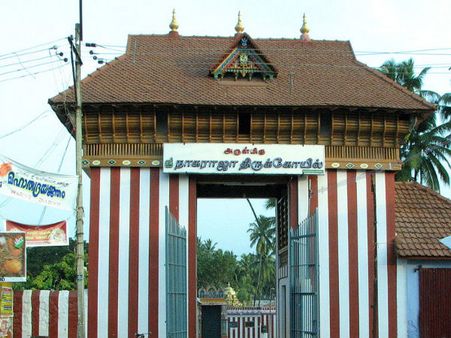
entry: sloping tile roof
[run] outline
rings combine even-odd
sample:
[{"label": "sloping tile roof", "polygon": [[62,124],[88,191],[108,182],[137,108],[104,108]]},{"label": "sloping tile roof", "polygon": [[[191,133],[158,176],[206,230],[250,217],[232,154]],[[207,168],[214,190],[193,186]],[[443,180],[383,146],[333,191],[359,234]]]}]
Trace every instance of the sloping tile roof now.
[{"label": "sloping tile roof", "polygon": [[[168,35],[129,35],[127,50],[125,54],[108,64],[100,68],[82,81],[83,97],[84,103],[160,103],[198,105],[228,105],[330,107],[358,107],[398,109],[412,111],[432,111],[433,107],[376,71],[357,61],[349,41],[316,41],[304,42],[298,39],[254,39],[256,46],[278,71],[276,79],[265,82],[260,79],[234,81],[230,79],[216,80],[208,74],[211,67],[218,64],[239,36],[233,37],[186,37],[170,34]],[[51,105],[66,102],[73,102],[73,92],[69,89],[49,100]]]},{"label": "sloping tile roof", "polygon": [[398,255],[404,257],[435,258],[451,258],[451,250],[438,241],[440,239],[451,235],[451,201],[430,189],[413,182],[397,182],[395,186],[396,192],[396,248]]}]

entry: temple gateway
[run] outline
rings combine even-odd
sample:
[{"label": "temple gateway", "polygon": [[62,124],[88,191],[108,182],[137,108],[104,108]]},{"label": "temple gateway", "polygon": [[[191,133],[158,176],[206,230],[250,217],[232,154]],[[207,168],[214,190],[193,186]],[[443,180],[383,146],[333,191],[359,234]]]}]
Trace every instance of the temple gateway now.
[{"label": "temple gateway", "polygon": [[[167,35],[129,35],[125,54],[97,70],[82,81],[84,167],[91,179],[89,251],[88,337],[130,337],[151,332],[152,337],[200,337],[197,308],[196,265],[196,204],[198,198],[255,197],[277,199],[277,287],[277,337],[396,337],[402,323],[397,314],[406,310],[398,300],[401,294],[394,248],[395,230],[395,172],[401,168],[400,145],[410,128],[435,108],[421,99],[357,60],[349,41],[311,40],[305,20],[298,39],[256,39],[246,33],[240,17],[232,37],[181,36],[174,16]],[[74,94],[71,88],[48,100],[60,120],[73,133]]]}]

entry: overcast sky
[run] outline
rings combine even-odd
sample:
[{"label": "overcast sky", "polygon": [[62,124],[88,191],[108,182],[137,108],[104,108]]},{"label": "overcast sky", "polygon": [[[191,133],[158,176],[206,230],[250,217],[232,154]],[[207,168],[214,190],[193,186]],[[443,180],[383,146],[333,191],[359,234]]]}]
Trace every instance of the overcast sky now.
[{"label": "overcast sky", "polygon": [[[185,1],[98,0],[84,2],[84,42],[93,42],[106,47],[94,49],[98,57],[109,59],[121,54],[125,46],[128,34],[166,34],[169,30],[172,8],[176,8],[180,35],[190,35],[233,36],[238,13],[241,9],[245,31],[253,37],[286,38],[297,38],[302,24],[302,14],[306,12],[312,39],[339,40],[350,40],[359,60],[371,66],[378,66],[391,57],[399,61],[412,57],[419,68],[431,66],[430,74],[426,78],[424,87],[441,93],[451,92],[451,26],[449,22],[450,0],[366,0],[280,1],[271,0]],[[69,63],[61,60],[68,56],[66,37],[73,34],[74,25],[78,20],[78,1],[56,0],[17,0],[13,1],[1,1],[0,8],[0,122],[0,153],[26,165],[40,169],[56,172],[74,174],[74,143],[47,105],[47,100],[73,83]],[[15,210],[13,214],[25,222],[33,223],[39,221],[41,210],[26,208],[18,215]],[[83,48],[84,74],[92,72],[98,65],[89,54],[90,48]],[[247,215],[241,223],[229,220],[228,224],[238,223],[244,237],[247,224],[252,221],[252,215]],[[4,206],[0,208],[0,216],[10,217],[12,207]],[[43,222],[56,221],[60,216],[47,212]],[[218,238],[231,231],[221,232],[225,227],[219,225]],[[69,145],[65,159],[61,163],[68,141]],[[242,203],[243,213],[247,214],[247,205]],[[226,247],[241,253],[241,248]],[[443,193],[450,197],[450,190],[446,189]],[[61,52],[65,54],[61,57],[54,55]],[[33,49],[27,49],[37,45],[42,45]]]}]

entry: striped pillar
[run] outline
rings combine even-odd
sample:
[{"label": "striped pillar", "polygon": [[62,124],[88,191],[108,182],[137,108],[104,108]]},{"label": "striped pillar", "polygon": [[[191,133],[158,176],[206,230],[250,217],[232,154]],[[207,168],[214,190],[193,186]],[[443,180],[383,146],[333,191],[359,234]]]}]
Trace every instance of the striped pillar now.
[{"label": "striped pillar", "polygon": [[[311,204],[318,206],[318,228],[320,287],[320,337],[342,338],[346,337],[377,338],[393,338],[397,337],[396,298],[396,263],[393,244],[395,234],[394,223],[394,173],[342,170],[328,170],[326,175],[311,180]],[[377,255],[377,266],[375,266],[375,255]]]},{"label": "striped pillar", "polygon": [[[187,176],[163,174],[160,169],[138,168],[91,168],[91,214],[90,219],[88,329],[90,338],[134,337],[136,333],[146,333],[151,332],[153,337],[166,337],[165,315],[166,311],[165,250],[165,207],[168,206],[171,212],[188,231],[189,270],[188,291],[190,321],[195,323],[196,293],[196,272],[195,268],[196,244],[195,210],[196,212],[195,182]],[[195,327],[190,329],[190,337],[194,337]]]}]

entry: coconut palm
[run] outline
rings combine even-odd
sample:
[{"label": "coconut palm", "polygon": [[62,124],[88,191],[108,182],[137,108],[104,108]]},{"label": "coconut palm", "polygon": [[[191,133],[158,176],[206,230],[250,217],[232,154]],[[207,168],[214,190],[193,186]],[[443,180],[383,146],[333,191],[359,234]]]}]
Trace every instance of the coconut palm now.
[{"label": "coconut palm", "polygon": [[440,191],[440,179],[449,186],[450,180],[449,172],[451,168],[449,160],[451,153],[450,146],[451,136],[449,133],[451,129],[451,94],[440,95],[432,91],[422,90],[423,80],[430,68],[429,67],[422,69],[418,75],[415,74],[413,59],[409,60],[397,63],[393,60],[387,61],[378,69],[383,73],[410,91],[415,93],[421,96],[428,101],[436,105],[437,109],[435,113],[428,116],[413,129],[407,135],[401,148],[401,159],[403,162],[403,169],[397,173],[397,180],[405,181],[413,180],[426,185],[437,191]]}]

